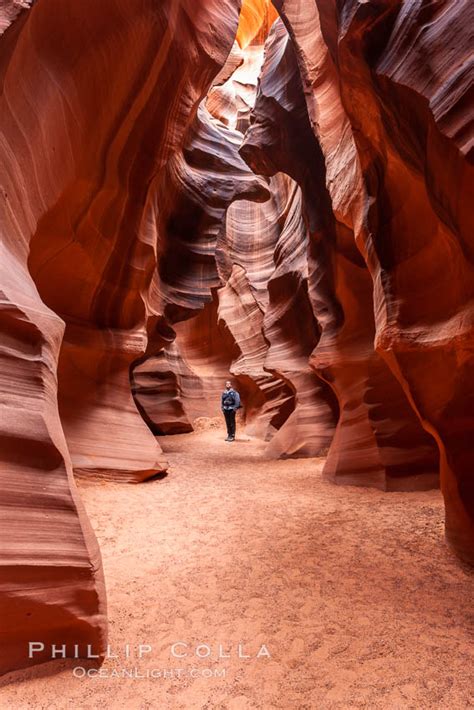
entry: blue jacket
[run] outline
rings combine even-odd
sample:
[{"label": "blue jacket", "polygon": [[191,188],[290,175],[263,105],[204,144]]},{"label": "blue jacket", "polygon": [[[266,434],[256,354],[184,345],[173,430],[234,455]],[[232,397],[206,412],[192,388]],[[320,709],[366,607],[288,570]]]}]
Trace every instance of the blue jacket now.
[{"label": "blue jacket", "polygon": [[222,393],[221,400],[221,404],[222,410],[237,410],[240,406],[240,397],[238,392],[232,388],[230,390],[226,390]]}]

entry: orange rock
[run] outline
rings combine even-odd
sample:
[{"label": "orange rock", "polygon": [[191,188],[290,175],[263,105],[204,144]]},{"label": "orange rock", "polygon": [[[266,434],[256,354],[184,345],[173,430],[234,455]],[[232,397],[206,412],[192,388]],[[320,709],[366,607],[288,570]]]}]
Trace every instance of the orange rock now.
[{"label": "orange rock", "polygon": [[[161,309],[176,332],[176,340],[137,366],[134,375],[134,394],[155,433],[186,431],[194,419],[220,414],[220,394],[225,380],[232,375],[243,397],[246,432],[268,440],[267,456],[316,455],[327,450],[334,430],[334,398],[329,387],[316,375],[308,360],[319,336],[308,293],[308,234],[301,207],[301,193],[294,181],[282,174],[259,186],[237,152],[250,119],[264,48],[256,42],[240,52],[241,62],[235,62],[235,50],[228,58],[233,70],[222,69],[219,80],[200,109],[190,143],[186,145],[180,165],[181,185],[172,220],[168,220],[167,243],[160,262],[160,291],[168,301]],[[212,304],[208,305],[211,289],[218,287]],[[194,315],[201,303],[204,311]]]},{"label": "orange rock", "polygon": [[472,126],[469,122],[468,95],[470,85],[466,53],[470,43],[469,29],[472,24],[472,4],[461,1],[428,6],[395,0],[386,5],[318,0],[303,5],[295,0],[276,0],[296,45],[310,115],[323,152],[327,171],[326,181],[335,217],[353,227],[355,239],[368,267],[374,286],[375,346],[401,384],[407,398],[426,430],[436,439],[440,452],[441,485],[446,503],[446,535],[460,557],[474,563],[474,513],[473,458],[468,436],[474,425],[473,291],[472,246],[473,207]]},{"label": "orange rock", "polygon": [[132,19],[127,0],[80,1],[48,0],[21,14],[2,36],[0,45],[1,215],[0,379],[2,383],[3,407],[0,431],[2,469],[2,570],[0,612],[3,618],[1,671],[50,659],[46,652],[28,659],[28,639],[68,645],[89,643],[102,655],[106,641],[105,596],[99,551],[75,489],[71,469],[137,481],[165,468],[159,446],[134,407],[129,384],[129,365],[146,351],[148,319],[155,318],[160,301],[151,284],[157,261],[159,219],[152,220],[163,190],[167,167],[181,150],[200,103],[231,49],[238,22],[238,5],[230,0],[196,3],[192,0],[145,1],[135,7]]},{"label": "orange rock", "polygon": [[276,11],[270,0],[243,0],[242,5],[238,29],[236,38],[241,48],[246,48],[252,41],[263,43],[273,22],[278,16]]},{"label": "orange rock", "polygon": [[[309,121],[296,56],[286,30],[280,20],[274,27],[268,41],[253,118],[240,152],[254,169],[271,175],[279,169],[284,170],[300,183],[303,191],[306,215],[312,238],[309,248],[312,266],[308,283],[314,312],[322,332],[306,355],[317,372],[330,384],[338,398],[340,416],[324,472],[337,482],[377,486],[389,490],[431,487],[437,483],[437,457],[433,441],[422,428],[402,389],[388,367],[373,349],[374,327],[371,277],[358,251],[350,224],[351,217],[334,187],[333,200],[339,199],[340,220],[335,218],[334,203],[326,186],[327,172],[320,146],[320,139],[315,137]],[[322,126],[327,119],[323,99],[331,94],[322,75],[316,85],[321,93],[319,105],[319,121]],[[286,329],[289,339],[301,344],[305,336],[289,323]],[[318,427],[317,407],[313,404],[308,426]],[[342,146],[337,147],[344,162],[349,162]],[[337,118],[334,108],[337,104],[334,100],[331,105],[333,120]],[[291,244],[297,244],[294,231]]]},{"label": "orange rock", "polygon": [[[91,646],[101,656],[106,644],[105,596],[100,554],[74,485],[73,472],[137,482],[167,468],[154,434],[188,430],[217,406],[222,383],[231,372],[242,392],[247,430],[268,441],[268,456],[320,455],[331,442],[336,412],[339,416],[325,471],[335,480],[394,489],[432,486],[438,470],[438,445],[448,538],[459,556],[474,564],[474,452],[470,439],[474,423],[473,184],[469,57],[472,4],[467,0],[425,3],[397,0],[367,3],[360,0],[275,0],[294,47],[280,22],[274,24],[264,52],[263,43],[276,14],[267,0],[244,0],[238,33],[239,0],[142,0],[131,15],[128,0],[41,0],[34,4],[3,1],[0,11],[0,376],[3,409],[0,424],[2,493],[0,612],[4,620],[0,672],[49,659],[50,644]],[[44,642],[44,652],[28,658],[28,640]]]}]

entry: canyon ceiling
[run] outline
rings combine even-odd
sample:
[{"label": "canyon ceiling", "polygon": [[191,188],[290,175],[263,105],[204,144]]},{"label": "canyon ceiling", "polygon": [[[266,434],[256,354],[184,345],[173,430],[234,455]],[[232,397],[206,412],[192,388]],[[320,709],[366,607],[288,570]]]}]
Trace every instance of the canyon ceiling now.
[{"label": "canyon ceiling", "polygon": [[33,636],[52,643],[92,644],[103,653],[106,642],[106,599],[100,552],[74,483],[74,474],[137,483],[167,470],[158,435],[192,431],[196,419],[218,415],[219,392],[230,373],[242,394],[246,432],[265,441],[267,457],[328,455],[324,472],[333,482],[408,491],[441,485],[445,503],[447,540],[461,560],[474,565],[474,204],[471,30],[474,20],[472,0],[252,0],[232,0],[39,0],[20,3],[0,1],[0,209],[1,553],[2,672],[29,664],[24,651]]}]

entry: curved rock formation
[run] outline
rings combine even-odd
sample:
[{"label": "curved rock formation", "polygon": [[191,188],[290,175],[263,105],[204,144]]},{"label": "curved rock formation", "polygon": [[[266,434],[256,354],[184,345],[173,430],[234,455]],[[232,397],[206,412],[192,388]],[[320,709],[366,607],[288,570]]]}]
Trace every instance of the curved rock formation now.
[{"label": "curved rock formation", "polygon": [[[117,8],[111,9],[112,17],[117,17],[117,26],[107,24],[107,6],[95,7],[87,23],[80,24],[85,37],[96,36],[97,51],[110,50],[95,74],[96,90],[86,81],[87,69],[78,62],[70,69],[69,49],[61,48],[53,58],[62,73],[58,81],[68,79],[77,103],[82,92],[94,102],[90,108],[95,124],[85,152],[81,147],[75,115],[81,111],[79,104],[58,126],[58,146],[63,130],[68,162],[57,147],[62,166],[52,166],[53,174],[60,175],[69,167],[66,185],[38,223],[30,248],[29,269],[42,298],[67,323],[59,365],[59,407],[75,471],[115,475],[120,472],[125,480],[142,480],[165,467],[157,442],[144,425],[130,394],[129,367],[145,350],[147,318],[162,306],[150,284],[160,250],[167,203],[163,199],[159,214],[156,209],[170,171],[174,169],[200,99],[223,62],[233,40],[232,27],[222,34],[222,50],[212,40],[212,22],[217,22],[212,5],[197,13],[186,3],[171,3],[158,11],[152,2],[145,6],[131,29],[126,15],[122,19]],[[123,51],[131,56],[126,73],[114,71],[116,38],[120,38]],[[167,38],[166,32],[182,20],[187,29]],[[196,61],[203,69],[197,86],[191,64]],[[229,16],[222,14],[222,22],[237,17],[236,9],[228,5]],[[39,10],[35,7],[29,15],[28,27],[33,26]],[[132,50],[141,26],[140,52]],[[65,281],[71,284],[66,292],[56,287]],[[172,96],[180,96],[180,101],[169,104]],[[173,200],[173,193],[167,190],[166,199]],[[93,60],[93,50],[83,60]],[[179,83],[173,73],[179,68]],[[137,87],[136,76],[143,77]],[[194,32],[201,32],[197,42]]]},{"label": "curved rock formation", "polygon": [[[469,440],[474,424],[474,338],[473,199],[474,195],[473,130],[468,98],[472,91],[472,60],[464,54],[472,41],[470,29],[474,20],[474,8],[467,2],[449,2],[441,5],[402,7],[380,26],[380,17],[354,13],[339,49],[344,100],[352,123],[359,128],[356,136],[367,192],[367,231],[363,249],[375,283],[376,327],[376,345],[403,384],[425,427],[435,436],[440,449],[442,486],[446,504],[446,534],[462,558],[474,563],[474,453]],[[370,123],[359,105],[366,100],[376,115]],[[357,76],[366,80],[363,92],[351,89]],[[357,48],[352,40],[363,32],[368,46]],[[367,161],[365,149],[370,140],[371,158]]]},{"label": "curved rock formation", "polygon": [[[160,309],[167,317],[166,327],[175,329],[177,339],[135,367],[133,378],[135,398],[154,433],[187,431],[196,417],[219,415],[219,394],[230,373],[236,377],[245,402],[246,431],[270,441],[267,455],[317,455],[328,448],[333,434],[334,399],[327,385],[312,370],[307,360],[319,337],[308,295],[307,229],[302,216],[300,190],[291,179],[279,175],[255,191],[255,178],[236,153],[249,124],[264,47],[258,38],[239,52],[235,47],[228,60],[233,71],[223,68],[200,113],[207,121],[197,122],[179,170],[181,199],[172,201],[177,206],[163,233],[169,235],[159,268],[161,283],[156,290],[166,295],[167,303]],[[205,305],[215,287],[219,307]],[[194,183],[192,160],[202,182]],[[174,323],[195,316],[194,323]],[[195,318],[196,308],[204,305],[204,311]],[[294,322],[300,323],[296,331],[292,326]]]},{"label": "curved rock formation", "polygon": [[[268,175],[283,169],[301,184],[304,195],[307,220],[311,233],[312,268],[309,285],[313,309],[321,330],[321,339],[313,343],[311,362],[320,375],[330,383],[338,398],[340,414],[336,431],[329,453],[325,471],[335,482],[378,486],[388,490],[422,488],[436,485],[438,464],[434,443],[421,426],[400,386],[384,362],[374,351],[373,345],[375,330],[372,315],[372,279],[358,251],[348,217],[344,224],[336,218],[326,185],[327,175],[320,144],[313,132],[309,121],[295,53],[284,24],[280,21],[275,24],[266,46],[266,54],[251,124],[240,152],[255,170]],[[313,404],[313,414],[309,417],[308,426],[314,426],[316,409]],[[318,91],[327,92],[324,82],[320,81]],[[303,340],[301,332],[294,340],[300,344]]]},{"label": "curved rock formation", "polygon": [[[201,100],[232,47],[238,20],[238,1],[195,3],[189,0],[145,1],[134,8],[133,22],[126,0],[83,1],[43,0],[19,16],[3,36],[0,44],[1,198],[1,294],[0,307],[3,408],[1,425],[3,494],[2,576],[2,671],[50,658],[51,643],[67,643],[68,656],[74,653],[72,642],[80,644],[79,655],[85,655],[87,642],[100,654],[105,644],[105,603],[99,551],[73,486],[72,469],[141,480],[164,468],[160,448],[135,409],[129,386],[129,364],[146,350],[148,318],[157,313],[157,297],[150,285],[156,265],[160,223],[156,211],[168,166],[182,147]],[[28,642],[32,638],[45,642],[45,651],[28,660]]]},{"label": "curved rock formation", "polygon": [[336,217],[354,227],[355,239],[369,269],[374,285],[375,345],[399,381],[424,427],[436,438],[440,451],[442,488],[446,504],[446,532],[451,543],[461,558],[474,563],[474,500],[472,448],[468,438],[473,426],[472,404],[474,392],[473,362],[472,247],[472,125],[469,118],[470,68],[473,62],[466,56],[473,9],[468,2],[417,3],[399,0],[386,4],[343,1],[301,3],[296,0],[274,0],[296,45],[299,66],[314,130],[320,141],[327,170],[326,182]]},{"label": "curved rock formation", "polygon": [[[261,314],[261,323],[245,319],[243,328],[236,311],[234,318],[229,308],[225,315],[226,322],[234,334],[241,353],[239,360],[232,365],[232,372],[244,373],[247,367],[259,362],[265,373],[280,383],[285,415],[274,419],[274,429],[267,431],[265,439],[271,437],[266,454],[273,457],[293,455],[318,455],[327,450],[334,432],[334,400],[329,389],[310,368],[309,357],[319,338],[318,327],[313,314],[308,293],[308,234],[302,214],[301,191],[292,179],[278,173],[270,179],[271,199],[261,205],[243,202],[232,205],[227,214],[225,238],[219,243],[222,276],[226,277],[226,268],[232,267],[231,278],[235,277],[236,267],[243,270],[248,286]],[[263,342],[257,350],[259,358],[248,346],[256,341],[250,337],[257,329],[261,330]],[[262,409],[258,418],[266,419],[268,403],[274,410],[275,403],[273,397]],[[293,408],[288,412],[290,402]]]},{"label": "curved rock formation", "polygon": [[[250,171],[238,153],[242,135],[214,118],[202,104],[184,148],[168,165],[166,203],[161,205],[161,217],[159,267],[153,278],[154,307],[160,316],[158,322],[151,321],[147,357],[136,363],[132,375],[132,389],[141,412],[152,430],[158,434],[191,431],[193,419],[213,412],[219,414],[219,407],[211,404],[214,397],[219,404],[219,393],[228,374],[231,357],[223,336],[212,336],[211,331],[217,327],[217,305],[212,293],[220,283],[215,255],[219,235],[227,208],[232,201],[247,198],[254,200],[267,200],[269,192],[265,182]],[[216,369],[218,361],[222,363],[210,382],[204,382],[199,374],[199,362],[207,370],[206,357]],[[199,350],[199,331],[204,345],[202,354],[194,356],[186,352]],[[180,322],[195,316],[196,322],[189,326]],[[190,413],[182,402],[189,398]],[[207,391],[206,400],[202,399],[202,391]],[[205,345],[212,342],[213,351]],[[194,360],[194,368],[188,360]]]},{"label": "curved rock formation", "polygon": [[22,11],[28,9],[35,0],[0,0],[0,36],[10,26]]},{"label": "curved rock formation", "polygon": [[[240,0],[80,0],[0,0],[0,376],[3,408],[0,423],[2,570],[0,608],[3,621],[0,672],[51,658],[51,644],[66,645],[67,655],[87,655],[87,643],[100,655],[106,642],[105,599],[100,553],[74,486],[73,472],[139,482],[167,468],[154,434],[189,431],[197,417],[219,412],[219,392],[230,371],[244,396],[247,431],[266,440],[268,456],[319,455],[330,445],[336,413],[340,413],[325,472],[335,480],[396,489],[433,485],[438,463],[433,437],[438,445],[449,540],[460,557],[474,564],[474,452],[469,440],[474,424],[473,136],[470,97],[472,4],[467,0],[420,2],[413,0],[273,0],[282,20],[273,25],[264,53],[264,41],[276,16],[267,0],[245,0],[238,29]],[[44,651],[28,659],[28,640],[44,642]]]},{"label": "curved rock formation", "polygon": [[246,433],[269,441],[288,418],[295,405],[294,391],[279,373],[273,373],[266,368],[266,360],[269,348],[264,332],[264,311],[250,282],[248,270],[238,263],[233,263],[225,287],[218,291],[219,307],[218,314],[220,322],[233,339],[234,347],[233,358],[229,363],[229,370],[237,380],[241,398],[244,403]]},{"label": "curved rock formation", "polygon": [[278,15],[275,9],[269,0],[244,0],[242,6],[236,38],[238,43],[241,48],[247,48],[250,44],[263,45],[269,30],[272,24]]}]

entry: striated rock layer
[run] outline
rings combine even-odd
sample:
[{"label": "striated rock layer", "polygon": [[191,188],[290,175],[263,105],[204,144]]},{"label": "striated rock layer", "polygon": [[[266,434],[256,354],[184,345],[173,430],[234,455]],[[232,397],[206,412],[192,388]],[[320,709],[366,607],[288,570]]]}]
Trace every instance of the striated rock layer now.
[{"label": "striated rock layer", "polygon": [[[235,46],[213,87],[200,111],[201,121],[196,123],[189,144],[185,146],[179,200],[172,201],[178,206],[166,226],[167,246],[160,260],[158,289],[167,300],[162,310],[167,321],[158,323],[159,338],[151,338],[159,350],[149,347],[150,356],[137,364],[133,372],[133,391],[142,414],[154,433],[174,433],[190,430],[196,418],[220,415],[220,392],[227,377],[233,375],[246,403],[243,412],[247,433],[269,440],[267,455],[316,455],[328,449],[334,430],[334,395],[310,366],[308,358],[318,340],[319,332],[308,294],[308,232],[302,214],[301,191],[292,179],[281,174],[256,186],[256,178],[237,153],[248,125],[263,55],[263,44],[257,39],[239,51]],[[205,176],[203,183],[194,184],[193,166],[199,164],[199,177]]]},{"label": "striated rock layer", "polygon": [[[433,440],[423,429],[395,377],[373,348],[374,332],[371,277],[354,241],[353,230],[336,218],[326,186],[326,171],[320,143],[311,129],[295,53],[284,25],[280,20],[275,25],[267,42],[265,59],[251,125],[240,152],[255,170],[270,175],[282,169],[298,180],[303,190],[307,223],[311,234],[311,263],[309,290],[313,309],[321,331],[321,337],[305,356],[311,355],[311,364],[332,387],[338,399],[340,415],[324,472],[337,482],[376,486],[389,490],[423,488],[435,485],[437,480],[437,456]],[[314,427],[315,413],[309,420]],[[301,334],[295,340],[303,342]],[[321,81],[322,92],[327,89]]]},{"label": "striated rock layer", "polygon": [[[106,641],[105,595],[99,550],[74,486],[73,472],[138,483],[167,467],[154,434],[189,431],[198,417],[218,411],[221,383],[232,373],[244,397],[243,423],[249,432],[268,441],[267,456],[319,455],[330,446],[326,472],[333,480],[395,489],[433,486],[439,467],[445,500],[447,537],[460,557],[474,564],[474,453],[470,442],[474,423],[473,135],[470,102],[472,2],[462,0],[425,3],[412,0],[273,0],[281,16],[263,44],[275,16],[267,0],[245,0],[238,29],[239,0],[100,0],[17,0],[0,1],[0,327],[1,591],[0,672],[51,658],[51,644],[66,644],[68,654],[103,653]],[[28,659],[28,640],[43,641],[44,652]]]},{"label": "striated rock layer", "polygon": [[[51,643],[66,644],[69,655],[79,643],[79,655],[85,655],[87,642],[102,654],[106,638],[104,589],[99,550],[73,485],[72,470],[139,481],[165,468],[159,446],[136,410],[129,387],[129,366],[147,348],[147,322],[158,317],[161,302],[151,283],[162,246],[159,229],[166,214],[160,200],[170,166],[180,153],[201,100],[232,47],[237,26],[239,3],[230,0],[201,3],[171,0],[159,4],[150,0],[131,6],[124,0],[84,1],[42,0],[17,18],[0,42],[1,212],[0,376],[3,400],[0,439],[2,490],[1,578],[2,650],[0,671],[51,658]],[[45,642],[45,652],[28,659],[28,641],[33,639]]]},{"label": "striated rock layer", "polygon": [[320,142],[326,169],[326,183],[335,217],[354,231],[355,240],[372,277],[375,321],[375,347],[395,375],[425,429],[436,439],[440,454],[441,483],[446,505],[446,530],[448,539],[461,558],[474,563],[474,456],[470,438],[474,423],[473,293],[472,240],[473,214],[472,115],[468,98],[471,87],[472,66],[470,30],[474,18],[472,3],[452,0],[430,4],[396,0],[386,3],[317,0],[303,4],[297,0],[274,0],[294,41],[312,127]]},{"label": "striated rock layer", "polygon": [[2,35],[5,31],[16,19],[22,11],[29,9],[34,0],[0,0],[0,35]]},{"label": "striated rock layer", "polygon": [[[240,352],[238,360],[232,364],[231,373],[246,374],[258,363],[268,383],[278,382],[283,400],[279,406],[284,408],[279,417],[268,421],[268,404],[274,409],[275,387],[268,391],[256,422],[252,421],[251,432],[265,431],[265,438],[272,438],[266,450],[269,456],[317,455],[328,449],[334,430],[335,403],[331,391],[310,368],[309,356],[319,339],[319,329],[313,314],[308,293],[308,233],[302,214],[301,191],[293,179],[279,173],[270,179],[271,199],[263,204],[236,203],[228,210],[225,237],[219,245],[222,278],[230,272],[230,281],[219,295],[222,300],[220,312],[234,336]],[[248,302],[251,295],[256,304],[253,317],[245,310],[240,315],[238,303],[243,297]],[[230,290],[241,298],[234,298],[235,310],[230,306]],[[261,340],[258,346],[254,334],[261,331]],[[272,429],[265,428],[272,422]],[[266,398],[271,393],[270,403]]]},{"label": "striated rock layer", "polygon": [[[235,127],[236,121],[230,126],[214,117],[207,108],[207,101],[202,103],[183,149],[167,167],[165,200],[160,205],[160,219],[159,266],[153,277],[152,290],[158,317],[156,321],[151,319],[147,355],[135,364],[132,374],[132,390],[143,417],[154,433],[175,433],[192,430],[192,421],[199,416],[218,414],[222,383],[229,375],[232,345],[228,343],[217,322],[217,302],[214,291],[221,284],[216,258],[218,240],[228,206],[235,200],[251,199],[259,202],[267,200],[270,193],[265,181],[252,173],[238,153],[242,135]],[[235,65],[235,51],[229,56],[229,63]],[[190,324],[183,322],[191,318],[196,319]],[[222,81],[222,71],[215,82]],[[209,101],[211,108],[215,108],[215,101]],[[241,54],[237,66],[244,60]]]}]

